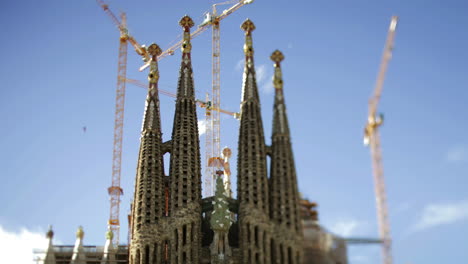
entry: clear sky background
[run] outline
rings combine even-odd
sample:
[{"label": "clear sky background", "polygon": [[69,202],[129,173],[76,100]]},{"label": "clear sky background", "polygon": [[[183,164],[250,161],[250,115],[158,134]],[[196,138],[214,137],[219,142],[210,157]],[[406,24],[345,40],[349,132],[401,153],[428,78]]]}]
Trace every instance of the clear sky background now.
[{"label": "clear sky background", "polygon": [[[468,65],[468,2],[451,0],[340,1],[336,0],[298,1],[256,0],[223,20],[221,26],[221,69],[222,108],[238,112],[242,85],[243,33],[238,26],[249,17],[258,27],[253,34],[258,86],[260,90],[266,141],[270,145],[273,93],[271,79],[273,68],[269,56],[276,48],[284,52],[286,58],[282,65],[285,85],[285,91],[300,191],[308,198],[319,203],[319,220],[329,230],[347,237],[377,237],[377,225],[369,149],[362,146],[362,134],[367,115],[367,101],[373,89],[391,15],[400,15],[393,57],[388,70],[380,108],[386,118],[381,133],[395,263],[406,264],[464,263],[468,257],[466,238],[468,234]],[[31,263],[31,247],[42,247],[48,223],[54,226],[56,244],[74,244],[76,227],[84,226],[86,244],[103,244],[109,212],[107,188],[111,183],[114,109],[119,32],[95,1],[24,0],[20,1],[3,1],[0,10],[0,24],[3,30],[0,52],[0,148],[0,253],[3,263]],[[187,13],[199,24],[214,0],[140,0],[134,1],[114,0],[109,2],[116,13],[120,10],[127,12],[130,33],[142,44],[157,43],[165,49],[182,31],[177,22]],[[126,241],[126,217],[133,191],[143,110],[146,90],[128,84],[126,102],[122,167],[121,240]],[[193,65],[198,99],[211,90],[211,30],[193,40]],[[160,88],[175,92],[181,55],[178,50],[175,55],[160,61]],[[222,116],[222,145],[233,148],[232,170],[235,187],[238,122],[228,116]],[[350,247],[349,254],[351,264],[379,263],[380,247],[371,245]],[[160,95],[164,138],[169,140],[174,112],[174,99]],[[129,48],[128,77],[145,81],[147,73],[137,72],[141,59]],[[204,111],[200,110],[197,117],[203,121]],[[199,139],[204,147],[204,135]]]}]

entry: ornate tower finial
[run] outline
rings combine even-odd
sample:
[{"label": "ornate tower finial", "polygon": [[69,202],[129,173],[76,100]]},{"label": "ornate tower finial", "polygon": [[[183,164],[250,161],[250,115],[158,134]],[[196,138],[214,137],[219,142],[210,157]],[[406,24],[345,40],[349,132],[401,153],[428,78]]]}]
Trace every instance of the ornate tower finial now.
[{"label": "ornate tower finial", "polygon": [[284,60],[284,56],[281,51],[277,50],[275,50],[270,57],[272,61],[274,61],[279,67],[279,63]]},{"label": "ornate tower finial", "polygon": [[[157,62],[157,56],[159,56],[162,52],[161,48],[156,44],[154,43],[147,48],[148,53],[151,57],[150,67],[150,71],[148,75],[148,79],[150,83],[151,84],[155,84],[158,82],[159,78],[159,74]],[[156,91],[156,87],[150,85],[149,89],[153,95]]]},{"label": "ornate tower finial", "polygon": [[46,234],[46,236],[48,239],[52,239],[54,235],[54,233],[52,229],[52,225],[49,225],[49,228]]},{"label": "ornate tower finial", "polygon": [[270,57],[272,61],[274,61],[275,62],[274,67],[275,67],[275,71],[273,79],[273,84],[276,89],[282,89],[283,87],[283,83],[282,74],[280,66],[280,62],[284,60],[284,55],[279,50],[275,50]]},{"label": "ornate tower finial", "polygon": [[186,53],[190,53],[192,47],[190,41],[190,28],[194,26],[194,22],[193,21],[189,16],[186,15],[179,21],[179,25],[183,27],[184,31],[183,40],[183,44],[181,45],[181,49],[184,54]]},{"label": "ornate tower finial", "polygon": [[161,48],[156,44],[154,43],[150,45],[147,50],[148,50],[148,54],[151,56],[159,56],[162,52]]},{"label": "ornate tower finial", "polygon": [[184,29],[188,28],[188,29],[194,26],[194,23],[192,19],[187,15],[183,16],[179,22],[179,25],[183,27]]},{"label": "ornate tower finial", "polygon": [[250,65],[252,64],[251,59],[253,56],[254,51],[253,50],[253,46],[251,34],[252,31],[255,30],[255,26],[253,22],[249,19],[245,20],[241,26],[241,27],[245,32],[246,37],[244,47],[244,52],[247,58],[246,62],[247,60],[248,65]]},{"label": "ornate tower finial", "polygon": [[242,29],[247,33],[245,34],[249,34],[256,28],[254,24],[250,19],[247,19],[242,23],[241,28]]},{"label": "ornate tower finial", "polygon": [[83,227],[81,226],[79,226],[77,231],[76,233],[76,237],[80,239],[83,239],[84,235]]}]

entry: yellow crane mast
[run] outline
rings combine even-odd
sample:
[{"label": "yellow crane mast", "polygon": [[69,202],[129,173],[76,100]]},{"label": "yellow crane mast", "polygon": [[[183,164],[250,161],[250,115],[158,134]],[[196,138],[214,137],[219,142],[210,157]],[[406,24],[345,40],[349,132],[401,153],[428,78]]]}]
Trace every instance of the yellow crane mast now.
[{"label": "yellow crane mast", "polygon": [[364,144],[370,146],[376,201],[379,230],[379,234],[382,242],[382,258],[384,264],[392,264],[392,256],[391,252],[392,244],[386,194],[384,176],[382,157],[380,142],[379,127],[383,122],[383,115],[377,115],[377,109],[380,99],[383,87],[384,80],[388,65],[392,55],[394,39],[398,17],[393,16],[391,20],[380,66],[373,95],[372,96],[369,101],[369,111],[367,123],[364,132]]}]

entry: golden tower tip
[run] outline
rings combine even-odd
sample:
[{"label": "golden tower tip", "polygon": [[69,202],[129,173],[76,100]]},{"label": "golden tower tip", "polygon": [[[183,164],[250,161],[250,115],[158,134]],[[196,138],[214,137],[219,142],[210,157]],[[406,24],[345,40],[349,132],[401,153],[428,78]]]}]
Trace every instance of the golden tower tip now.
[{"label": "golden tower tip", "polygon": [[76,237],[80,239],[83,239],[84,235],[83,227],[81,226],[79,226],[77,231],[76,233]]},{"label": "golden tower tip", "polygon": [[247,19],[242,23],[241,28],[242,29],[247,33],[249,33],[253,31],[254,29],[255,31],[255,26],[253,22],[249,19]]},{"label": "golden tower tip", "polygon": [[187,15],[183,16],[179,22],[179,25],[183,27],[184,28],[190,28],[194,26],[194,23],[192,19]]},{"label": "golden tower tip", "polygon": [[284,60],[284,56],[282,52],[278,50],[275,50],[270,57],[272,61],[276,62],[274,63],[279,63]]},{"label": "golden tower tip", "polygon": [[161,48],[156,44],[154,43],[150,45],[147,50],[150,55],[153,56],[159,56],[162,52]]}]

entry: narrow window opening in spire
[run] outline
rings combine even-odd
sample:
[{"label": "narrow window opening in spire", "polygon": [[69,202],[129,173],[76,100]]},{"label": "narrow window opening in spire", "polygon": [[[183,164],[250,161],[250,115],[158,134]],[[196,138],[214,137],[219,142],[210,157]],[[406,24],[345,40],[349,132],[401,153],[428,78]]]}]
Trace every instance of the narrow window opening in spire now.
[{"label": "narrow window opening in spire", "polygon": [[270,253],[271,261],[269,262],[273,263],[276,263],[276,253],[275,242],[273,238],[270,241]]},{"label": "narrow window opening in spire", "polygon": [[283,245],[281,243],[280,246],[280,261],[281,259],[280,263],[284,263],[285,262],[284,249]]},{"label": "narrow window opening in spire", "polygon": [[178,230],[176,229],[174,229],[174,242],[175,240],[174,247],[175,251],[179,250],[178,249],[178,239],[179,241],[178,236]]},{"label": "narrow window opening in spire", "polygon": [[150,264],[150,252],[149,245],[146,245],[145,248],[144,263],[146,264]]},{"label": "narrow window opening in spire", "polygon": [[187,243],[187,225],[183,225],[183,245],[186,245]]},{"label": "narrow window opening in spire", "polygon": [[259,246],[259,230],[258,226],[255,226],[254,233],[255,240],[255,244],[258,249]]}]

